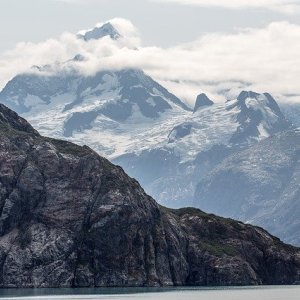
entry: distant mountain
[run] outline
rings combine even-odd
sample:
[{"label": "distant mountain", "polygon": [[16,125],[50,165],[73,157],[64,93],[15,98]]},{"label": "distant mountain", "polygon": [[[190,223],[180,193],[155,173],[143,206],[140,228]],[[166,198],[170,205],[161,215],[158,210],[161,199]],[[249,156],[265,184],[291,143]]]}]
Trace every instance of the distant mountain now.
[{"label": "distant mountain", "polygon": [[[76,68],[76,64],[84,64],[88,59],[80,53],[68,61],[44,66],[35,66],[30,70],[13,78],[0,93],[0,101],[26,118],[41,134],[55,138],[65,138],[72,142],[88,145],[113,162],[123,167],[129,175],[139,180],[146,192],[157,199],[159,203],[176,208],[190,205],[194,202],[197,185],[196,199],[200,201],[197,205],[201,208],[201,192],[205,194],[199,187],[206,177],[223,163],[226,158],[236,155],[270,137],[294,127],[285,116],[293,116],[292,123],[296,125],[297,117],[296,110],[282,106],[283,113],[273,97],[267,93],[262,94],[251,91],[242,91],[237,98],[221,103],[215,103],[203,93],[198,96],[193,110],[186,104],[142,71],[137,69],[103,70],[90,76],[84,75]],[[110,22],[83,33],[77,37],[86,41],[108,37],[117,45],[120,35]],[[287,241],[296,241],[296,237],[290,235],[285,237]],[[269,226],[270,231],[277,233],[274,227]],[[244,220],[257,222],[249,218]]]},{"label": "distant mountain", "polygon": [[[165,139],[158,144],[148,147],[140,153],[127,153],[113,160],[124,167],[131,176],[138,178],[147,191],[162,203],[171,206],[179,207],[183,205],[189,205],[192,201],[197,183],[210,171],[225,158],[230,155],[257,143],[262,140],[278,132],[286,130],[292,126],[284,117],[274,99],[268,94],[259,94],[251,92],[242,92],[237,99],[221,104],[216,104],[204,106],[193,113],[185,112],[181,120],[172,117],[172,124],[165,134],[161,131],[157,132],[158,137],[164,134]],[[165,121],[165,129],[168,126]],[[148,137],[153,130],[148,133]]]},{"label": "distant mountain", "polygon": [[275,284],[296,284],[300,282],[300,249],[284,244],[261,228],[207,214],[199,210],[191,208],[173,210],[160,206],[146,194],[137,181],[127,176],[121,168],[114,165],[86,146],[81,147],[65,141],[43,137],[37,132],[23,119],[0,103],[0,288],[89,287],[166,286],[207,286]]},{"label": "distant mountain", "polygon": [[108,22],[100,26],[77,34],[78,37],[85,40],[85,41],[94,40],[100,39],[107,36],[114,40],[116,40],[121,37],[121,36],[117,30],[115,28],[110,22]]},{"label": "distant mountain", "polygon": [[0,101],[29,119],[43,133],[59,137],[63,136],[68,137],[76,136],[89,129],[99,129],[103,132],[102,126],[106,127],[135,122],[149,123],[173,111],[190,111],[189,107],[140,70],[130,69],[118,71],[102,71],[93,76],[84,77],[76,72],[59,72],[54,75],[44,75],[44,68],[33,74],[24,74],[16,76],[8,83],[0,94]]},{"label": "distant mountain", "polygon": [[202,93],[199,95],[198,95],[196,100],[194,108],[194,112],[195,112],[201,108],[206,106],[210,106],[214,104],[214,102],[208,98],[206,94]]},{"label": "distant mountain", "polygon": [[[259,94],[252,92],[242,92],[237,99],[220,104],[215,104],[204,94],[199,95],[194,111],[172,94],[140,70],[130,69],[118,71],[102,71],[93,76],[85,77],[74,71],[63,71],[46,76],[43,67],[33,74],[18,75],[9,82],[0,94],[0,101],[25,117],[43,134],[58,138],[65,137],[72,141],[89,145],[105,156],[124,167],[127,172],[141,182],[146,191],[155,197],[162,203],[174,207],[190,204],[193,200],[195,188],[199,180],[227,156],[251,145],[277,132],[286,130],[290,125],[281,112],[275,100],[268,94]],[[80,56],[74,59],[85,59]]]},{"label": "distant mountain", "polygon": [[286,119],[273,97],[267,93],[261,94],[243,91],[240,94],[235,102],[230,107],[230,109],[235,109],[239,111],[237,118],[239,125],[236,133],[232,136],[231,141],[232,143],[241,145],[242,143],[251,144],[251,139],[257,141],[270,136],[276,133],[286,129],[292,125]]},{"label": "distant mountain", "polygon": [[[86,78],[81,81],[77,90],[77,99],[73,102],[65,106],[64,112],[69,111],[81,105],[85,105],[85,98],[93,97],[99,101],[105,94],[106,98],[95,107],[90,110],[82,112],[76,112],[64,123],[64,136],[72,136],[74,131],[81,131],[86,128],[91,128],[96,118],[102,115],[114,121],[121,123],[125,122],[129,119],[140,118],[156,119],[166,112],[175,109],[190,110],[186,105],[156,82],[139,70],[129,70],[131,69],[114,72],[102,72],[93,77]],[[96,82],[99,86],[93,86]]]},{"label": "distant mountain", "polygon": [[243,221],[262,226],[289,243],[300,245],[300,188],[299,184],[300,180],[300,130],[291,130],[282,132],[272,136],[245,150],[228,157],[201,180],[198,185],[195,196],[194,205],[209,212],[222,214],[224,216],[236,218]]},{"label": "distant mountain", "polygon": [[[280,103],[280,108],[286,117],[292,122],[294,126],[299,127],[300,127],[300,103],[294,103],[288,102],[290,103]],[[300,100],[300,96],[299,94],[299,98]]]}]

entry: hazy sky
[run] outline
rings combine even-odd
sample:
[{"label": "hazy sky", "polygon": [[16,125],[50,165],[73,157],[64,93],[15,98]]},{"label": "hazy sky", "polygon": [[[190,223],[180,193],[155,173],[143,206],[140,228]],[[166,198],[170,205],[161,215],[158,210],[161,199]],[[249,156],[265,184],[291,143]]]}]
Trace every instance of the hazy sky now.
[{"label": "hazy sky", "polygon": [[[190,0],[167,1],[133,0],[5,0],[0,0],[1,7],[0,12],[0,52],[13,48],[16,43],[23,41],[38,42],[53,37],[57,37],[64,31],[76,32],[82,29],[93,27],[97,23],[117,17],[129,19],[140,31],[142,39],[144,45],[168,46],[193,40],[206,32],[232,32],[238,28],[251,27],[262,27],[272,22],[285,20],[296,24],[300,24],[299,14],[291,14],[270,9],[270,2],[279,2],[275,0],[246,0],[250,3],[254,2],[265,3],[265,7],[258,5],[246,6],[236,5],[236,3],[243,3],[244,0],[205,0],[206,4],[216,2],[216,6],[208,7],[197,5],[182,5],[178,3],[200,3],[204,1]],[[234,10],[230,5],[226,9],[226,3],[233,3]]]},{"label": "hazy sky", "polygon": [[[104,68],[117,69],[131,67],[140,68],[157,80],[178,96],[192,103],[198,93],[205,92],[214,97],[230,93],[235,94],[242,89],[250,89],[260,92],[270,92],[285,99],[288,94],[293,101],[299,101],[300,89],[300,0],[0,0],[0,89],[15,75],[28,70],[33,65],[51,64],[56,61],[67,61],[79,52],[89,59],[77,67],[85,74],[92,74]],[[107,39],[85,43],[77,39],[74,34],[80,30],[94,27],[96,23],[106,21],[114,18],[123,18],[114,21],[126,38],[116,43]]]}]

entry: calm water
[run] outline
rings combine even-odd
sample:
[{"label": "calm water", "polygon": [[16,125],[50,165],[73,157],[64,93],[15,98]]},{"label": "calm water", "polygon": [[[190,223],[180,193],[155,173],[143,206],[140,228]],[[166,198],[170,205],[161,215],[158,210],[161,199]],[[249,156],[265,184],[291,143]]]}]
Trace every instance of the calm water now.
[{"label": "calm water", "polygon": [[1,300],[5,299],[30,300],[35,300],[40,299],[44,300],[48,299],[55,300],[97,300],[95,299],[104,300],[159,300],[159,299],[166,300],[300,300],[300,286],[278,286],[276,287],[258,287],[236,288],[218,288],[210,289],[188,288],[158,289],[138,289],[134,288],[130,289],[52,289],[28,289],[24,290],[6,289],[0,289],[0,296]]}]

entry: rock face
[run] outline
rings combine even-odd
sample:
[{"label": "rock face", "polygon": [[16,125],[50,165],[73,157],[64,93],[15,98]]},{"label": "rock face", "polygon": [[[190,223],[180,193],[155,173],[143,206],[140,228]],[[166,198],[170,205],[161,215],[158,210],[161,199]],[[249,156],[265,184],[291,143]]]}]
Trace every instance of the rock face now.
[{"label": "rock face", "polygon": [[274,98],[268,93],[259,94],[251,91],[243,91],[233,103],[230,107],[230,109],[235,109],[239,111],[237,118],[239,125],[236,132],[231,138],[231,143],[241,145],[249,145],[254,144],[253,141],[259,141],[281,131],[291,128],[291,124],[284,116]]},{"label": "rock face", "polygon": [[201,94],[197,96],[196,102],[194,108],[194,113],[201,108],[207,106],[211,106],[215,103],[213,101],[208,98],[206,94],[202,93]]},{"label": "rock face", "polygon": [[121,37],[121,36],[117,30],[116,30],[112,24],[108,22],[99,27],[96,27],[81,34],[80,32],[77,36],[80,38],[84,39],[85,41],[94,40],[100,39],[107,36],[114,40],[116,40]]},{"label": "rock face", "polygon": [[138,182],[127,176],[121,168],[113,165],[86,146],[81,147],[68,142],[42,137],[23,119],[2,105],[0,107],[0,287],[58,287],[199,285],[291,284],[300,282],[300,249],[284,244],[263,229],[207,214],[195,209],[171,210],[160,206],[142,190]]},{"label": "rock face", "polygon": [[280,108],[284,114],[296,127],[300,127],[300,117],[299,119],[300,113],[300,103],[298,102],[294,102],[296,103],[280,103]]}]

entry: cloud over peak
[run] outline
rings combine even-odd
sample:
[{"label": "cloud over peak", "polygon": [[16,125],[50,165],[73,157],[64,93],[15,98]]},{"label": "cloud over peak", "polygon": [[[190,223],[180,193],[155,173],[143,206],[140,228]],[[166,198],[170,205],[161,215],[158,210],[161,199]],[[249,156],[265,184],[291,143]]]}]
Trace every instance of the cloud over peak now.
[{"label": "cloud over peak", "polygon": [[[274,22],[263,28],[245,28],[230,34],[222,33],[207,34],[194,41],[168,48],[154,47],[143,47],[140,43],[138,32],[129,20],[119,19],[109,20],[123,37],[115,41],[107,36],[98,40],[91,40],[87,42],[71,33],[65,33],[56,39],[50,39],[42,43],[20,43],[12,50],[0,55],[0,84],[2,88],[9,79],[18,74],[30,70],[33,65],[53,64],[55,71],[62,69],[75,70],[85,75],[91,75],[101,70],[131,68],[140,68],[167,87],[178,96],[191,102],[196,98],[200,91],[207,91],[211,96],[219,97],[223,94],[237,93],[242,89],[266,91],[279,95],[288,94],[300,94],[299,80],[300,76],[300,26],[285,22]],[[79,54],[85,59],[69,60]],[[68,62],[55,64],[54,62]]]},{"label": "cloud over peak", "polygon": [[174,3],[182,5],[189,5],[205,7],[218,7],[232,9],[239,9],[256,8],[260,9],[260,8],[272,10],[277,11],[282,13],[293,14],[300,13],[300,4],[298,0],[239,0],[148,0],[153,2],[170,3]]}]

